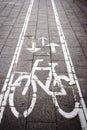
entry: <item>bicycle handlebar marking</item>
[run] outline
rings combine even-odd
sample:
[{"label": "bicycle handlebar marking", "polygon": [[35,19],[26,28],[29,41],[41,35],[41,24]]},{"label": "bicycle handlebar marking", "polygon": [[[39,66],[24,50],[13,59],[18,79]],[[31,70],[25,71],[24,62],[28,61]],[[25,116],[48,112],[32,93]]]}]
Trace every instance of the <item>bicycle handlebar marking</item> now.
[{"label": "bicycle handlebar marking", "polygon": [[[70,81],[68,77],[64,75],[57,75],[55,71],[55,67],[59,64],[55,63],[48,63],[49,67],[38,67],[39,62],[43,62],[43,59],[39,59],[35,61],[34,66],[36,67],[33,67],[31,73],[29,74],[26,72],[22,73],[24,72],[15,72],[15,74],[18,73],[21,75],[13,82],[13,80],[10,81],[12,82],[8,85],[12,86],[11,89],[11,93],[9,95],[9,105],[11,106],[15,106],[14,101],[14,96],[16,87],[22,86],[21,85],[23,79],[27,79],[27,81],[25,85],[23,92],[22,90],[22,95],[25,95],[27,92],[30,86],[30,82],[31,83],[33,90],[33,94],[31,103],[29,108],[27,109],[29,110],[25,110],[22,115],[17,111],[15,107],[10,107],[12,112],[13,113],[15,117],[19,118],[21,116],[27,117],[33,110],[36,102],[37,97],[36,92],[37,94],[37,90],[36,81],[39,85],[48,95],[53,97],[53,104],[55,99],[56,103],[56,104],[54,105],[58,107],[58,111],[59,111],[61,115],[67,118],[71,118],[75,117],[78,113],[79,109],[75,108],[79,106],[79,103],[77,102],[75,103],[75,107],[72,112],[68,113],[61,109],[59,105],[56,97],[57,95],[61,95],[62,96],[67,95],[67,93],[65,89],[63,83],[62,85],[62,80],[64,80],[69,83]],[[35,74],[35,71],[39,71],[41,70],[45,71],[47,70],[49,71],[48,76],[46,80],[45,86],[42,82],[41,82]],[[54,77],[53,86],[58,85],[56,86],[60,88],[60,92],[54,92],[49,90],[51,82],[52,82],[52,76]],[[54,71],[54,73],[52,73],[51,69],[51,65]],[[14,79],[13,73],[11,80],[12,79]],[[31,76],[32,74],[32,78],[31,80]]]}]

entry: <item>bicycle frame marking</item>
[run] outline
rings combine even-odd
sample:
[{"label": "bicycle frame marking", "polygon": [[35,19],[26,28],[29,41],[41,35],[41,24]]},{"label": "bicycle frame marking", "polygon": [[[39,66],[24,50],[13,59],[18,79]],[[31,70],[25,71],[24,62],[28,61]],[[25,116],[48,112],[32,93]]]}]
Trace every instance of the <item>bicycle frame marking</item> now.
[{"label": "bicycle frame marking", "polygon": [[54,47],[59,47],[59,45],[55,43],[51,43],[48,45],[46,45],[51,47],[51,49],[52,53],[56,53],[56,48]]},{"label": "bicycle frame marking", "polygon": [[[72,112],[66,113],[68,112],[63,111],[60,107],[56,98],[57,95],[61,95],[62,96],[67,95],[66,90],[65,90],[61,80],[62,79],[68,82],[70,82],[69,78],[68,77],[64,75],[60,75],[58,76],[55,71],[55,66],[56,68],[57,63],[48,63],[49,67],[38,67],[39,62],[41,62],[44,60],[42,59],[38,59],[40,60],[36,60],[34,64],[34,68],[33,66],[32,71],[29,75],[27,72],[17,72],[13,73],[12,77],[11,78],[11,83],[10,81],[9,86],[11,86],[11,93],[9,95],[9,105],[11,106],[15,106],[14,103],[14,97],[15,89],[17,86],[21,86],[21,83],[23,79],[27,79],[27,81],[25,85],[24,89],[22,93],[22,95],[25,95],[27,92],[29,88],[30,84],[30,82],[31,82],[33,89],[33,94],[31,104],[28,110],[25,110],[23,113],[23,115],[20,115],[20,114],[16,109],[15,107],[10,107],[12,112],[14,115],[14,116],[18,118],[22,116],[26,117],[31,113],[34,108],[36,101],[37,96],[36,94],[37,90],[36,83],[37,82],[42,89],[50,96],[52,96],[54,105],[57,106],[58,106],[58,110],[62,116],[66,117],[64,118],[69,118],[69,119],[74,117],[78,114],[79,110],[78,105],[79,107],[79,102],[77,102],[75,103],[75,107]],[[48,71],[49,71],[47,79],[45,85],[41,82],[35,74],[35,71],[41,71],[39,70]],[[54,77],[53,86],[58,85],[56,86],[60,88],[60,92],[56,92],[50,91],[50,89],[49,88],[52,81],[52,76]],[[12,83],[14,78],[15,73],[19,73],[21,75],[13,82],[15,83]],[[52,66],[54,73],[52,73],[51,68]],[[31,76],[32,74],[32,79],[30,78]],[[56,105],[55,103],[56,100]]]}]

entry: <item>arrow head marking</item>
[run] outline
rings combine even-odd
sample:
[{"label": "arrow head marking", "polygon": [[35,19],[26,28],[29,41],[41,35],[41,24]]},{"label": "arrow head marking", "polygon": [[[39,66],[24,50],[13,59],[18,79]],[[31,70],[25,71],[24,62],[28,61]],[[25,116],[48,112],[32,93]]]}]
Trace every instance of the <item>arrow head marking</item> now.
[{"label": "arrow head marking", "polygon": [[56,46],[54,47],[59,46],[57,47],[61,46],[55,43],[51,43],[45,46],[53,46],[51,47]]},{"label": "arrow head marking", "polygon": [[55,43],[51,43],[45,46],[51,46],[52,53],[56,53],[56,51],[55,47],[57,47],[61,46]]},{"label": "arrow head marking", "polygon": [[47,40],[47,38],[46,37],[42,37],[37,40]]}]

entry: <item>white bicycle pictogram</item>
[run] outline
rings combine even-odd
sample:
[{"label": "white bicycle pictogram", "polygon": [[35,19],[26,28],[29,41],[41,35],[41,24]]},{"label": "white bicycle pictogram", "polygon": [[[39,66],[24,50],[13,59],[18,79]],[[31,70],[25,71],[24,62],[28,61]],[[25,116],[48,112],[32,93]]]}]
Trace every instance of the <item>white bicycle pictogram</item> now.
[{"label": "white bicycle pictogram", "polygon": [[[67,82],[71,85],[70,80],[68,77],[69,76],[61,75],[57,75],[55,69],[55,67],[59,64],[57,63],[48,63],[48,67],[38,67],[38,64],[44,61],[42,60],[44,59],[39,59],[35,61],[33,66],[32,69],[31,73],[23,72],[17,72],[21,74],[20,75],[14,82],[12,81],[15,73],[17,73],[16,71],[11,77],[11,83],[10,81],[9,86],[11,86],[11,93],[9,95],[9,105],[11,106],[12,105],[16,106],[14,104],[14,96],[16,87],[17,87],[21,86],[22,80],[26,79],[27,81],[22,92],[22,95],[26,95],[27,92],[30,86],[31,88],[32,86],[33,92],[31,103],[28,109],[23,112],[22,116],[26,118],[33,110],[36,102],[37,96],[37,87],[36,83],[45,91],[47,95],[52,96],[53,101],[54,105],[58,108],[59,113],[66,118],[71,119],[69,118],[73,118],[78,114],[79,110],[79,106],[80,104],[77,100],[75,103],[74,109],[70,112],[69,113],[63,110],[59,105],[57,98],[58,95],[62,96],[66,96],[67,94],[67,93],[62,82],[62,80],[66,81]],[[41,82],[35,74],[35,71],[41,71],[41,70],[45,71],[49,71],[48,76],[46,80],[45,86],[42,82]],[[60,88],[60,91],[58,92],[54,92],[50,90],[50,86],[53,79],[53,86],[58,85],[56,86]],[[14,114],[14,116],[18,118],[20,117],[20,113],[17,111],[16,107],[10,107],[13,114]],[[52,68],[53,70],[54,73],[52,73]],[[31,76],[32,74],[32,78],[31,80]]]}]

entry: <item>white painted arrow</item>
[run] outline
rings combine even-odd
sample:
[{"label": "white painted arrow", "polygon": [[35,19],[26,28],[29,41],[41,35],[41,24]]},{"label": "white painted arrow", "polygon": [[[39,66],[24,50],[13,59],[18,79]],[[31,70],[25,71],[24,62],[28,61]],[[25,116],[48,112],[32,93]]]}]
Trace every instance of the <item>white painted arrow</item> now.
[{"label": "white painted arrow", "polygon": [[25,48],[28,50],[33,53],[38,51],[42,48],[36,48],[36,42],[33,41],[32,44],[32,48]]},{"label": "white painted arrow", "polygon": [[46,45],[45,44],[45,40],[47,40],[47,38],[46,37],[42,37],[38,39],[41,40],[42,40],[42,46]]},{"label": "white painted arrow", "polygon": [[51,43],[46,46],[50,46],[52,51],[52,53],[56,53],[56,51],[55,47],[59,47],[59,45],[55,43]]}]

